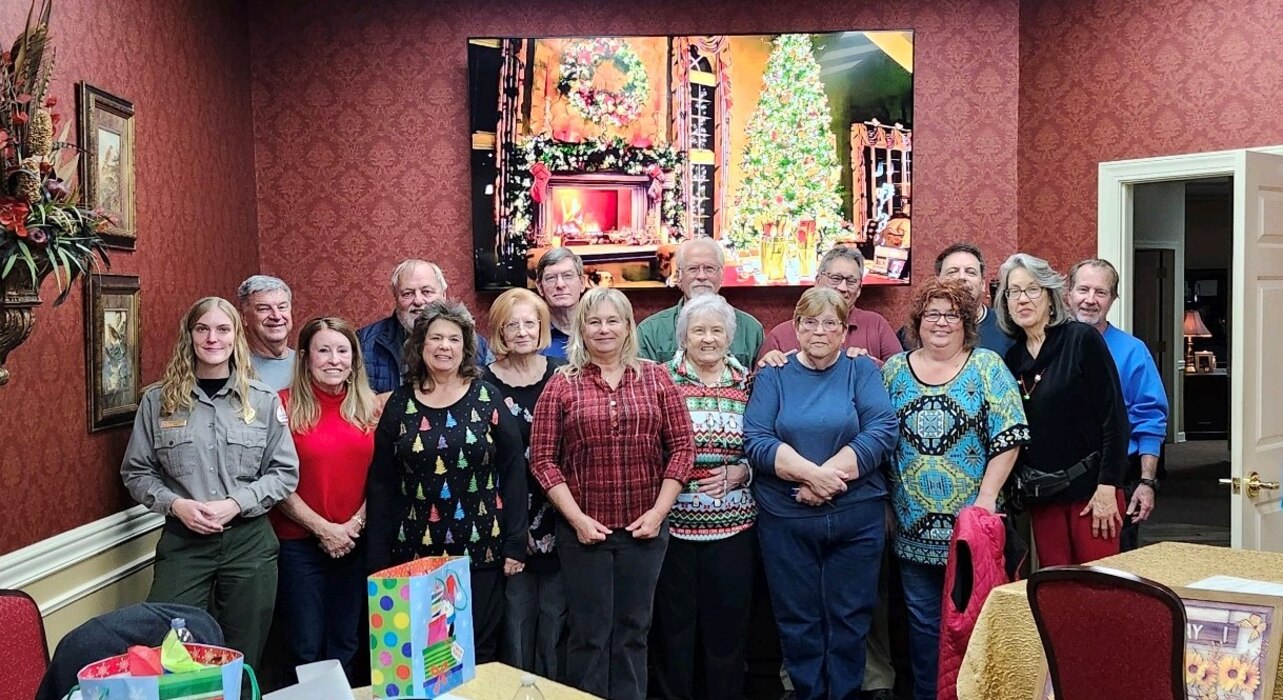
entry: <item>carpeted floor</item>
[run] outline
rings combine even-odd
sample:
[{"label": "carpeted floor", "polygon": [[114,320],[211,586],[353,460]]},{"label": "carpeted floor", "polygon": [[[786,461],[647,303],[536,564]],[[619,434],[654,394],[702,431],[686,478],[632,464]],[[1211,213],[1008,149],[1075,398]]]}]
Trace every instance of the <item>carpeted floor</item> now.
[{"label": "carpeted floor", "polygon": [[1155,510],[1148,523],[1141,528],[1141,545],[1162,541],[1177,541],[1222,546],[1230,546],[1230,511],[1229,488],[1218,483],[1218,479],[1228,477],[1230,473],[1228,443],[1223,440],[1193,441],[1166,446],[1167,477],[1158,496]]}]

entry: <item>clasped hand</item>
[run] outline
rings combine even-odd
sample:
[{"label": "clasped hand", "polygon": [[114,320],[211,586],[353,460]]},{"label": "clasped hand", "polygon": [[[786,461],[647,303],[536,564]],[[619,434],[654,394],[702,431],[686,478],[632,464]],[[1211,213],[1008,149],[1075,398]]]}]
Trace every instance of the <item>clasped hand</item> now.
[{"label": "clasped hand", "polygon": [[189,529],[199,534],[215,534],[223,531],[225,525],[241,512],[240,507],[234,500],[227,498],[216,501],[203,502],[192,499],[178,499],[171,505],[170,512],[176,517]]}]

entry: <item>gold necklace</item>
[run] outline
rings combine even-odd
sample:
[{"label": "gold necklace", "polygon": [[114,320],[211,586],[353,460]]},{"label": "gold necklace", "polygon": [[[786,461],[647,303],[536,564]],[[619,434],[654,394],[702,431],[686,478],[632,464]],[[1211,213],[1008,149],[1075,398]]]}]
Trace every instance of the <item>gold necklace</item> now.
[{"label": "gold necklace", "polygon": [[1024,377],[1022,376],[1017,380],[1021,388],[1024,400],[1029,401],[1034,390],[1036,389],[1042,378],[1042,373],[1035,373],[1032,385],[1027,388],[1026,389]]}]

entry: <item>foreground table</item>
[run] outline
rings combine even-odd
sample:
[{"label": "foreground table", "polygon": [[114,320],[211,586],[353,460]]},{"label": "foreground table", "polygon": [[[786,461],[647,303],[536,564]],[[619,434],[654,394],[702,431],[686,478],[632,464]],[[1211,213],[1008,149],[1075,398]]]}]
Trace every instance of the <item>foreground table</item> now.
[{"label": "foreground table", "polygon": [[[524,671],[498,663],[490,663],[477,666],[475,679],[452,691],[453,695],[471,700],[511,700],[518,690]],[[595,696],[539,677],[536,685],[546,700],[594,700]],[[354,690],[354,700],[370,700],[374,696],[368,687]]]},{"label": "foreground table", "polygon": [[[1027,600],[1025,582],[1017,582],[996,588],[986,601],[969,644],[959,676],[957,689],[959,700],[1031,700],[1045,665],[1042,646]],[[1272,553],[1168,542],[1157,544],[1097,561],[1091,564],[1126,571],[1172,587],[1183,586],[1217,574],[1274,582],[1283,582],[1283,555]],[[1283,670],[1282,666],[1274,697],[1283,697]]]}]

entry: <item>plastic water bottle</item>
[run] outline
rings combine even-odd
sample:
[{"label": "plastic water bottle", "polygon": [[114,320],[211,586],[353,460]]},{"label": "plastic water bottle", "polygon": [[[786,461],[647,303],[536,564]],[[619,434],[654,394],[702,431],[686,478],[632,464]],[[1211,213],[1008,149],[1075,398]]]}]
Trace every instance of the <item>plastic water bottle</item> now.
[{"label": "plastic water bottle", "polygon": [[171,621],[171,629],[176,635],[179,641],[185,644],[194,642],[194,638],[190,631],[186,626],[185,618],[173,618]]},{"label": "plastic water bottle", "polygon": [[536,685],[536,677],[530,674],[525,674],[520,678],[521,686],[514,696],[512,700],[544,700],[544,697]]}]

